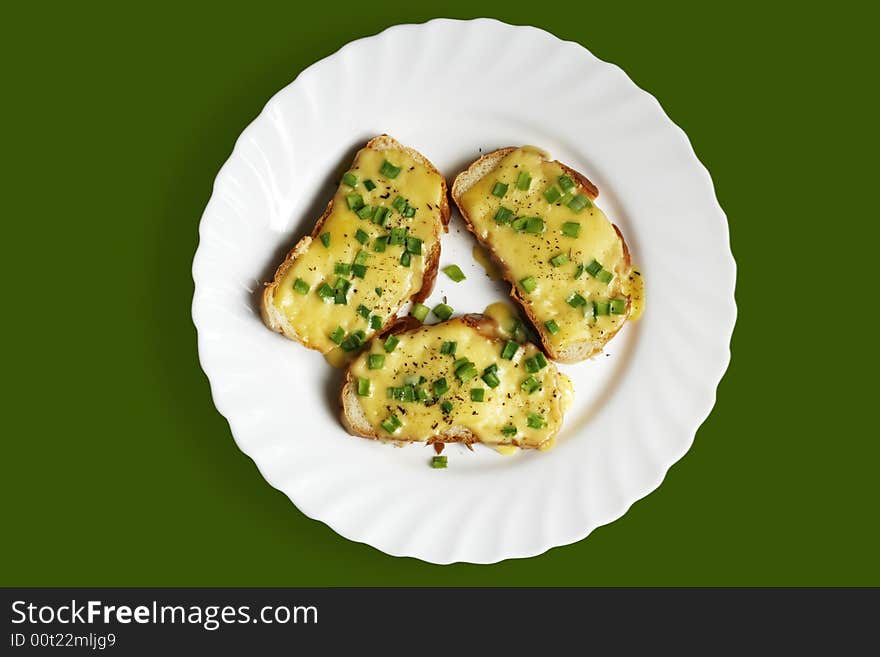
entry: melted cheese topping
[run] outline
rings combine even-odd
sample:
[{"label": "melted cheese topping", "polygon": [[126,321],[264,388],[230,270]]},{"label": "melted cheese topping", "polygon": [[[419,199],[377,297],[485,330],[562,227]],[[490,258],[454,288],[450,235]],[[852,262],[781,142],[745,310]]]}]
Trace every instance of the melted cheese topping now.
[{"label": "melted cheese topping", "polygon": [[[395,315],[400,306],[422,287],[426,256],[435,246],[441,229],[442,178],[401,150],[375,150],[365,148],[358,153],[350,171],[358,180],[354,189],[342,182],[333,199],[332,209],[319,231],[321,235],[329,234],[329,247],[316,237],[286,271],[274,294],[274,303],[304,342],[326,354],[339,348],[329,337],[338,326],[347,335],[358,330],[364,331],[366,340],[377,331],[370,324],[374,315],[383,326]],[[333,271],[337,262],[351,267],[360,251],[366,253],[366,273],[362,279],[351,273],[342,275],[350,284],[346,304],[335,304],[333,299],[320,297],[317,290],[325,283],[332,287],[340,276]],[[376,237],[387,236],[393,227],[407,227],[409,236],[422,240],[421,255],[412,254],[409,267],[400,263],[406,246],[388,244],[383,252],[375,252]],[[369,218],[361,219],[347,201],[350,194],[359,194],[365,206],[389,208],[386,226],[377,225]],[[399,195],[415,210],[415,215],[408,218],[392,205]],[[401,170],[393,180],[379,173],[386,160]],[[298,279],[308,285],[308,292],[303,295],[293,288]],[[346,359],[336,351],[330,361],[340,365]],[[376,186],[372,191],[365,188],[364,180],[371,180]],[[360,229],[367,240],[362,245],[356,238]],[[366,318],[357,311],[361,305]]]},{"label": "melted cheese topping", "polygon": [[[518,293],[540,325],[553,319],[559,327],[556,333],[547,332],[550,342],[560,351],[587,338],[599,343],[607,333],[616,331],[631,311],[630,294],[632,286],[622,240],[604,213],[591,203],[578,212],[566,204],[574,194],[586,195],[586,191],[578,185],[556,202],[550,203],[543,193],[550,187],[564,193],[558,178],[566,174],[559,163],[546,160],[545,153],[531,147],[523,147],[512,152],[502,159],[497,166],[462,195],[460,202],[481,240],[491,244],[495,254],[507,268],[510,282],[518,287]],[[539,217],[543,222],[543,232],[531,233],[514,227],[512,220],[522,217]],[[618,314],[596,314],[596,301],[603,310],[608,299],[626,299],[625,312]],[[613,278],[607,283],[581,269],[596,260]],[[518,189],[516,182],[523,171],[532,178],[527,190]],[[495,218],[501,206],[511,211],[510,220],[500,224]],[[563,224],[579,224],[576,238],[563,233]],[[567,301],[578,293],[587,303],[573,306]],[[535,288],[528,292],[520,281],[533,277]],[[501,197],[493,193],[498,182],[508,187]],[[556,267],[549,261],[560,254],[565,262]]]},{"label": "melted cheese topping", "polygon": [[[559,429],[573,392],[570,380],[550,362],[536,373],[528,372],[525,361],[539,353],[537,347],[529,343],[520,346],[511,361],[500,357],[506,340],[500,337],[488,337],[466,323],[460,317],[449,321],[400,334],[398,346],[390,353],[385,352],[381,341],[374,341],[370,351],[359,356],[351,365],[352,376],[370,380],[370,396],[359,397],[365,415],[380,436],[399,441],[427,441],[445,432],[467,429],[474,433],[479,441],[494,446],[542,447],[550,443],[550,439]],[[408,383],[427,391],[427,400],[406,402],[389,398],[388,388],[402,388]],[[465,382],[460,382],[453,367],[454,360],[468,358],[475,365],[477,376]],[[485,368],[497,364],[498,387],[491,388],[481,378]],[[381,427],[381,423],[394,414],[403,425],[391,434]],[[534,376],[542,387],[529,395],[521,386],[528,376]],[[385,356],[382,369],[369,369],[369,354]],[[444,377],[450,390],[435,396],[433,383]],[[443,344],[450,341],[458,343],[454,355],[440,353]],[[529,414],[540,416],[546,425],[540,427],[529,426]],[[483,402],[471,400],[471,389],[483,389]],[[452,402],[452,411],[443,413],[441,403]],[[507,434],[501,431],[505,427],[516,427]]]}]

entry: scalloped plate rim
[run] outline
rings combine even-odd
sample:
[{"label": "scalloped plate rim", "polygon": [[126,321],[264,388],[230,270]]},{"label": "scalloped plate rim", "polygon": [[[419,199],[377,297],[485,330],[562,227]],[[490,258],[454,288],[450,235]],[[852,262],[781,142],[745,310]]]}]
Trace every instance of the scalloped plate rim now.
[{"label": "scalloped plate rim", "polygon": [[[395,557],[410,557],[438,565],[457,563],[491,564],[510,559],[523,559],[541,555],[554,548],[573,544],[586,538],[596,529],[622,518],[635,503],[651,494],[662,484],[672,466],[683,458],[692,447],[698,430],[711,413],[717,400],[717,390],[731,360],[730,344],[738,313],[735,297],[737,266],[730,246],[729,225],[726,214],[719,204],[711,175],[696,153],[685,131],[670,118],[657,98],[634,83],[622,68],[595,55],[580,43],[560,38],[550,32],[533,26],[509,23],[486,17],[471,19],[434,18],[420,23],[408,23],[392,25],[374,34],[350,41],[332,53],[316,61],[298,73],[296,77],[270,97],[256,117],[244,128],[236,140],[228,157],[218,171],[212,186],[212,194],[200,218],[199,237],[191,270],[194,286],[191,316],[197,331],[199,362],[207,378],[215,406],[227,422],[236,445],[254,464],[267,483],[284,494],[306,517],[323,523],[336,533],[350,541],[363,544]],[[580,531],[573,531],[555,540],[545,541],[540,548],[529,550],[512,550],[486,558],[449,559],[431,558],[421,554],[409,554],[373,544],[331,521],[295,499],[242,444],[229,410],[217,395],[215,363],[207,363],[204,356],[205,328],[200,325],[199,310],[200,299],[199,276],[200,260],[204,257],[201,223],[210,212],[212,202],[224,176],[232,163],[240,153],[243,141],[283,94],[306,74],[314,72],[356,44],[389,36],[395,32],[428,26],[436,23],[480,24],[484,23],[537,32],[562,44],[575,46],[601,64],[616,69],[639,92],[651,100],[667,122],[676,130],[679,141],[684,144],[703,176],[714,203],[714,209],[723,223],[725,255],[730,257],[732,290],[727,327],[724,336],[726,347],[723,359],[714,370],[711,399],[688,433],[688,438],[675,453],[662,459],[660,471],[652,481],[640,487],[639,491],[617,508],[604,514],[606,518],[591,523]]]}]

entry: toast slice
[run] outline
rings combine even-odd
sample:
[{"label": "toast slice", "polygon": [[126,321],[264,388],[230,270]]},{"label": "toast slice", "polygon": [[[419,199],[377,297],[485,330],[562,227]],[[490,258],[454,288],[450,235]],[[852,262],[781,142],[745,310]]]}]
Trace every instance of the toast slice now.
[{"label": "toast slice", "polygon": [[641,277],[632,267],[629,250],[621,232],[593,203],[599,191],[585,176],[557,161],[551,161],[545,153],[533,147],[507,147],[484,155],[456,177],[452,187],[452,195],[469,229],[489,252],[511,287],[511,295],[522,307],[537,331],[543,348],[552,359],[563,362],[580,361],[598,354],[624,324],[634,309],[633,299],[641,300]]},{"label": "toast slice", "polygon": [[348,366],[341,393],[342,421],[352,434],[386,441],[442,443],[450,442],[483,443],[496,447],[547,448],[560,428],[572,394],[571,381],[532,343],[517,343],[504,337],[496,321],[486,315],[472,314],[454,318],[438,324],[403,328],[389,334],[384,340],[377,339]]},{"label": "toast slice", "polygon": [[431,293],[440,257],[440,236],[446,229],[450,214],[446,181],[427,158],[384,134],[370,140],[358,153],[310,235],[303,237],[291,250],[264,288],[261,306],[262,319],[269,328],[322,353],[353,353],[375,334],[388,327],[406,301],[421,301]]}]

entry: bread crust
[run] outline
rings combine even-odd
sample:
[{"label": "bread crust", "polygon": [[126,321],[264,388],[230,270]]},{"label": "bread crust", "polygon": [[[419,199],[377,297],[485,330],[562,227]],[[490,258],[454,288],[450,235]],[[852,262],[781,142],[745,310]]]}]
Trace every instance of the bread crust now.
[{"label": "bread crust", "polygon": [[[535,317],[525,299],[520,293],[514,276],[508,267],[500,260],[489,241],[482,238],[462,204],[462,196],[476,183],[495,169],[506,156],[517,149],[516,147],[504,147],[484,155],[470,165],[467,169],[456,176],[452,186],[451,195],[463,218],[466,227],[486,250],[505,280],[511,285],[510,297],[514,299],[526,315],[548,357],[555,361],[568,363],[581,361],[591,357],[600,352],[626,322],[631,312],[631,298],[627,294],[627,309],[622,321],[615,330],[606,334],[598,346],[590,339],[564,350],[556,349],[550,340],[550,336],[543,324]],[[554,161],[559,166],[582,187],[591,200],[595,200],[599,194],[599,190],[585,175],[558,161]],[[626,268],[631,268],[630,252],[622,233],[617,225],[611,223],[622,243]]]},{"label": "bread crust", "polygon": [[[349,365],[345,372],[343,385],[340,392],[340,418],[342,423],[350,433],[357,436],[389,442],[388,436],[380,435],[363,414],[358,397],[356,380]],[[457,318],[488,339],[503,344],[506,340],[500,336],[498,325],[493,318],[479,313],[470,313]],[[430,438],[426,444],[443,443],[462,443],[468,446],[481,442],[480,438],[469,429],[459,425],[453,425],[437,435]],[[395,329],[387,333],[399,334],[419,330],[423,325],[416,320],[415,326],[410,322],[400,322]],[[422,442],[403,438],[390,440],[400,443]],[[552,440],[557,433],[548,436],[542,445]],[[521,446],[514,442],[515,446]]]},{"label": "bread crust", "polygon": [[[407,301],[420,302],[430,295],[437,275],[441,253],[440,236],[447,231],[450,215],[449,193],[446,180],[433,164],[423,155],[417,151],[402,144],[387,134],[383,134],[369,140],[364,147],[376,150],[401,150],[441,178],[440,220],[435,234],[436,240],[430,251],[425,254],[425,269],[421,288],[399,304],[379,332],[386,332],[397,319],[395,315]],[[271,282],[266,282],[261,296],[260,311],[262,320],[267,327],[311,349],[323,351],[319,346],[310,343],[297,333],[295,329],[273,305],[274,292],[296,260],[321,233],[323,226],[333,209],[333,197],[310,233],[299,240],[277,268]]]}]

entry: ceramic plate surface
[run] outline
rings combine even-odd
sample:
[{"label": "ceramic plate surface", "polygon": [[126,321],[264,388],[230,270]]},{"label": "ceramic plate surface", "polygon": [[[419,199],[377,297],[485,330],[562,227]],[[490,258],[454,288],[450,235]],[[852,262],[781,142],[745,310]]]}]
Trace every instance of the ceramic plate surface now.
[{"label": "ceramic plate surface", "polygon": [[[532,27],[515,27],[492,20],[459,21],[440,19],[420,25],[402,25],[350,44],[306,70],[270,100],[260,115],[245,129],[218,175],[200,225],[200,243],[193,265],[195,288],[193,307],[201,364],[209,379],[216,407],[227,419],[239,448],[254,460],[268,482],[288,495],[298,508],[351,540],[364,542],[390,554],[411,556],[438,564],[459,561],[485,563],[540,554],[550,548],[580,540],[597,527],[621,517],[632,503],[658,487],[669,467],[683,456],[714,403],[716,388],[729,362],[729,345],[735,318],[735,271],[725,215],[717,203],[709,174],[697,159],[684,133],[669,119],[654,98],[637,87],[620,68],[599,60],[581,46]],[[621,228],[646,282],[647,307],[641,322],[627,324],[602,355],[581,364],[560,366],[575,382],[575,400],[554,450],[502,456],[485,447],[447,446],[448,470],[427,467],[432,451],[424,445],[394,446],[349,436],[337,420],[339,375],[320,355],[265,329],[260,320],[256,295],[289,248],[314,225],[357,149],[371,137],[385,132],[426,155],[450,180],[479,155],[505,145],[535,144],[588,176],[600,189],[598,204]],[[459,263],[468,279],[457,285],[440,273],[428,306],[446,296],[457,312],[475,312],[507,296],[507,286],[491,281],[471,257],[473,241],[454,211],[449,234],[443,238],[441,265]]]}]

